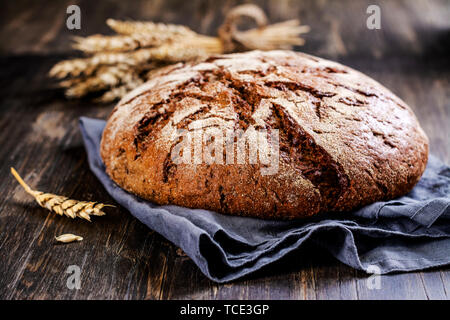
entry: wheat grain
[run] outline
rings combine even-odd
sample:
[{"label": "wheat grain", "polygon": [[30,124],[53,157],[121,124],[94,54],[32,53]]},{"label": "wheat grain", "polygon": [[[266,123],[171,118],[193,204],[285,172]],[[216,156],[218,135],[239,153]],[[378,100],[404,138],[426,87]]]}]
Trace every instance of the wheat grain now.
[{"label": "wheat grain", "polygon": [[66,197],[34,190],[29,187],[20,176],[15,169],[11,167],[11,172],[16,179],[26,192],[33,196],[38,204],[42,207],[47,209],[59,215],[64,215],[71,218],[75,218],[78,217],[90,221],[90,215],[101,216],[106,214],[101,210],[105,207],[113,207],[115,206],[94,202],[73,200]]},{"label": "wheat grain", "polygon": [[71,234],[65,234],[55,237],[56,240],[60,242],[67,243],[69,243],[75,241],[82,241],[83,239],[82,237],[77,235]]}]

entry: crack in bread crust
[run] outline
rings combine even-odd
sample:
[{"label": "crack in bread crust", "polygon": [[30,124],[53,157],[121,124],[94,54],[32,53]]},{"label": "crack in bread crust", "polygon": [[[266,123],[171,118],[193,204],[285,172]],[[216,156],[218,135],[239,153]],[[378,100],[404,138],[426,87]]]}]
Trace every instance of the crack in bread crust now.
[{"label": "crack in bread crust", "polygon": [[[310,181],[319,191],[322,197],[322,210],[333,210],[335,205],[344,191],[349,185],[349,179],[345,174],[343,168],[336,162],[332,158],[324,149],[316,144],[313,137],[307,134],[295,120],[284,110],[284,106],[272,103],[272,107],[275,117],[274,121],[267,121],[268,127],[272,129],[279,129],[281,133],[280,151],[286,155],[288,160],[294,167],[298,169],[300,174]],[[219,69],[219,72],[207,73],[203,73],[203,76],[207,78],[210,73],[214,75],[216,80],[221,81],[236,94],[234,108],[239,117],[235,128],[244,130],[255,123],[252,117],[256,107],[260,104],[262,99],[267,97],[257,94],[253,83],[244,84],[233,78],[231,74]],[[336,93],[322,92],[311,87],[300,84],[290,83],[285,83],[273,81],[265,84],[266,86],[273,87],[283,91],[289,90],[293,91],[300,90],[310,94],[319,99],[325,97],[333,97]],[[258,72],[259,77],[265,74],[261,72]]]},{"label": "crack in bread crust", "polygon": [[342,167],[335,161],[331,157],[323,148],[317,145],[313,137],[307,134],[301,126],[285,111],[282,105],[272,104],[276,118],[273,124],[271,122],[272,128],[280,128],[282,133],[280,144],[280,150],[291,162],[293,166],[319,190],[322,198],[322,210],[331,211],[335,209],[335,205],[349,185],[349,180]]}]

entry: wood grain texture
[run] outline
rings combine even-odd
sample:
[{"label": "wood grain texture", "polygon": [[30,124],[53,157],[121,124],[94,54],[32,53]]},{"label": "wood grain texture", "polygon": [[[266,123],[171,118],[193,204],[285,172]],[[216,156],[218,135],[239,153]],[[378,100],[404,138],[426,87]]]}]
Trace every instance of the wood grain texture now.
[{"label": "wood grain texture", "polygon": [[[113,106],[97,105],[89,101],[68,101],[45,75],[53,63],[75,54],[70,48],[70,36],[110,32],[104,22],[108,17],[142,19],[185,24],[202,33],[214,34],[227,10],[239,2],[235,1],[86,1],[15,1],[2,1],[0,8],[0,169],[2,180],[0,196],[0,299],[330,299],[450,299],[450,267],[444,267],[421,272],[386,275],[381,278],[382,290],[369,290],[366,285],[367,275],[339,263],[322,250],[312,246],[290,254],[287,258],[241,280],[222,285],[214,283],[204,277],[190,259],[177,253],[177,248],[159,235],[151,231],[121,208],[109,209],[106,217],[94,217],[92,223],[57,216],[39,207],[20,187],[9,174],[9,167],[13,165],[32,187],[78,199],[115,203],[89,170],[78,127],[78,116],[106,118]],[[367,30],[365,10],[371,1],[324,1],[255,1],[264,8],[273,22],[298,17],[313,28],[302,51],[342,62],[375,78],[407,102],[414,110],[430,139],[431,153],[450,164],[450,64],[448,60],[450,35],[450,6],[446,0],[424,1],[377,1],[382,11],[382,30]],[[66,9],[69,4],[78,4],[82,11],[82,30],[70,31],[65,28]],[[81,290],[69,290],[66,286],[68,275],[65,271],[70,264],[81,267]],[[55,242],[54,235],[73,233],[85,237],[82,242],[61,245]]]}]

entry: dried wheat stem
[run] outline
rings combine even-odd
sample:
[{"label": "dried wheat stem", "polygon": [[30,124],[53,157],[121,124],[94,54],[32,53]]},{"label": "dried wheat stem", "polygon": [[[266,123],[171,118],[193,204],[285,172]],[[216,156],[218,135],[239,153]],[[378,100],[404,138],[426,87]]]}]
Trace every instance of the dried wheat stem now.
[{"label": "dried wheat stem", "polygon": [[64,215],[71,218],[80,217],[91,222],[90,215],[102,216],[106,214],[101,210],[105,207],[113,207],[115,206],[94,202],[73,200],[66,197],[34,190],[29,187],[20,176],[15,169],[11,167],[11,172],[16,179],[24,189],[28,193],[33,196],[40,206],[60,215]]},{"label": "dried wheat stem", "polygon": [[20,176],[15,169],[11,167],[11,172],[16,179],[19,183],[24,189],[25,191],[33,196],[35,196],[36,191],[35,191],[28,186]]},{"label": "dried wheat stem", "polygon": [[191,38],[187,38],[181,41],[180,40],[180,45],[184,47],[194,47],[203,49],[207,54],[220,54],[224,52],[223,42],[218,38],[216,37],[212,37],[208,36],[198,35],[198,36]]}]

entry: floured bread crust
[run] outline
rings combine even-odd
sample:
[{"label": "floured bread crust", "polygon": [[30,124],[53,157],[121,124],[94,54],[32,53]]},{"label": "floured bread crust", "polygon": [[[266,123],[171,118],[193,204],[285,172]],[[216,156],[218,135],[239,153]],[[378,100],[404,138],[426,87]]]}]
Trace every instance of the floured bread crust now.
[{"label": "floured bread crust", "polygon": [[[376,201],[395,198],[408,192],[417,183],[425,168],[428,154],[428,140],[412,111],[405,103],[377,82],[359,72],[340,64],[305,54],[288,51],[253,52],[216,56],[197,64],[180,64],[164,69],[151,80],[124,97],[114,109],[104,131],[101,146],[101,155],[109,175],[121,188],[159,204],[173,204],[193,208],[203,208],[234,215],[279,219],[307,217],[323,212],[351,210]],[[261,173],[262,164],[174,163],[171,154],[179,140],[178,129],[190,131],[211,127],[234,130],[253,128],[279,131],[279,159],[277,172],[266,176]]]}]

